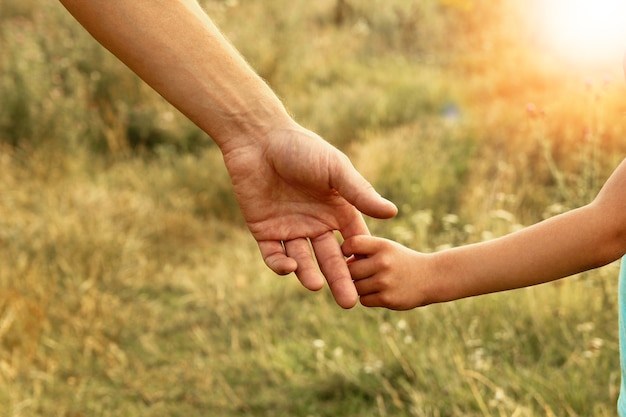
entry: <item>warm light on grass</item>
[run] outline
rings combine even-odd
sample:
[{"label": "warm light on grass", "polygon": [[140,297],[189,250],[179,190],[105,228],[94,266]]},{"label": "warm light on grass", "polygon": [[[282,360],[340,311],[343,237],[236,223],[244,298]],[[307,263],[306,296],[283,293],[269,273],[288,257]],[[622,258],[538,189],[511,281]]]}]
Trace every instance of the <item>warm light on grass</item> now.
[{"label": "warm light on grass", "polygon": [[608,60],[617,60],[626,46],[626,3],[622,0],[539,0],[537,11],[540,15],[538,19],[543,38],[546,42],[557,54],[581,64],[592,65],[602,63]]},{"label": "warm light on grass", "polygon": [[[243,226],[221,152],[111,56],[104,52],[57,2],[0,0],[0,347],[0,417],[97,416],[333,417],[338,416],[413,417],[450,416],[614,416],[620,381],[616,264],[553,284],[433,306],[402,313],[359,307],[346,311],[336,305],[327,289],[311,294],[292,276],[279,278],[264,265],[254,240]],[[546,56],[519,26],[518,6],[534,14],[550,1],[437,0],[251,1],[201,0],[228,36],[277,91],[298,120],[345,151],[364,176],[401,209],[395,220],[367,219],[371,232],[426,252],[493,238],[592,200],[608,175],[626,154],[622,75],[584,75]],[[345,17],[338,23],[336,6],[346,5]],[[612,58],[621,73],[621,52]],[[544,21],[535,15],[536,34]],[[545,27],[560,27],[546,18]]]}]

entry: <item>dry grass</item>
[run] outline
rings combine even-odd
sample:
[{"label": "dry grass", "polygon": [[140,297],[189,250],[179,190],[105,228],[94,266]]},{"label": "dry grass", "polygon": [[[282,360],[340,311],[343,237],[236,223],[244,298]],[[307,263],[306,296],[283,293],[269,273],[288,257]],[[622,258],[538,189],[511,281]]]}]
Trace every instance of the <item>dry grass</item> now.
[{"label": "dry grass", "polygon": [[[5,98],[0,127],[0,414],[6,416],[410,416],[613,416],[619,385],[616,289],[616,264],[554,284],[400,313],[359,308],[344,312],[334,304],[327,290],[311,295],[292,277],[276,277],[267,270],[241,220],[220,155],[207,139],[92,42],[55,3],[0,1],[4,48],[0,53],[0,94]],[[368,220],[372,231],[423,251],[490,238],[589,201],[625,153],[624,86],[616,72],[587,78],[570,70],[565,76],[552,60],[518,44],[514,14],[502,12],[492,1],[475,2],[476,13],[463,1],[420,2],[353,0],[337,21],[336,1],[286,2],[206,1],[210,13],[283,98],[298,119],[348,152],[358,169],[401,208],[397,219],[384,222]]]}]

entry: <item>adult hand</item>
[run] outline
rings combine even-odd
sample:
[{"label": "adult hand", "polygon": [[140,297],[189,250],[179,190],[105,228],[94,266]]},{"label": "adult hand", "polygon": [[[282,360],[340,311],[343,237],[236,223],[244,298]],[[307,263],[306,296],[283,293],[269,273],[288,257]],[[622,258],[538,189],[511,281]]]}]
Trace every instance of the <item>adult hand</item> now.
[{"label": "adult hand", "polygon": [[337,303],[344,308],[351,308],[356,304],[358,297],[338,241],[333,232],[338,230],[344,238],[369,233],[360,212],[378,218],[391,218],[397,213],[396,207],[390,202],[382,198],[364,178],[358,173],[345,155],[315,134],[294,124],[293,127],[271,133],[266,141],[251,142],[248,146],[235,148],[224,154],[225,164],[231,176],[235,194],[247,224],[257,242],[265,263],[278,274],[295,273],[303,285],[310,290],[318,290],[323,287],[323,279],[312,256],[312,249]]},{"label": "adult hand", "polygon": [[333,231],[338,231],[345,237],[368,232],[360,213],[382,218],[392,217],[397,211],[394,205],[378,196],[369,184],[359,175],[345,156],[322,139],[293,122],[280,100],[228,42],[195,0],[176,0],[156,2],[148,0],[90,2],[77,0],[61,0],[63,4],[94,37],[179,110],[208,134],[221,149],[234,186],[235,193],[249,228],[257,241],[266,264],[277,273],[286,274],[294,271],[305,287],[316,290],[323,286],[323,278],[318,272],[310,250],[309,241],[312,246],[322,270],[339,305],[349,309],[356,303],[357,295]]}]

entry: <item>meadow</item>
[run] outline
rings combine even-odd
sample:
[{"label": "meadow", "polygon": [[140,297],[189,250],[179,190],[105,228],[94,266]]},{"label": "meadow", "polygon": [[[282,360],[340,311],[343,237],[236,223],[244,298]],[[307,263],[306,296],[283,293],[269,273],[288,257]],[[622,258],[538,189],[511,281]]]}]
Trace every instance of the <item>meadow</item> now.
[{"label": "meadow", "polygon": [[[311,294],[293,276],[277,277],[266,268],[240,215],[217,146],[87,35],[58,2],[0,0],[0,417],[173,416],[414,417],[429,416],[614,416],[619,384],[616,264],[547,285],[399,312],[358,307],[345,311],[335,304],[327,288]],[[401,209],[395,220],[366,220],[372,232],[426,252],[496,237],[591,201],[609,174],[626,155],[626,87],[619,65],[597,73],[566,66],[545,50],[515,3],[480,0],[318,0],[207,0],[202,3],[216,23],[283,100],[296,119],[348,154],[358,170]]]}]

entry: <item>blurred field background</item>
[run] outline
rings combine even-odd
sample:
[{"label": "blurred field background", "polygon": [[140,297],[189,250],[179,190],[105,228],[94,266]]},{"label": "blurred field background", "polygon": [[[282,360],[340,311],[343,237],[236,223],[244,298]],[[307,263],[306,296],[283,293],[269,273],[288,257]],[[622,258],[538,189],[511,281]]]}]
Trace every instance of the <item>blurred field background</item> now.
[{"label": "blurred field background", "polygon": [[[303,416],[614,416],[619,384],[617,317],[617,264],[541,287],[487,296],[400,313],[359,307],[345,311],[336,306],[327,289],[309,294],[293,276],[277,277],[267,270],[239,214],[218,149],[199,131],[90,38],[58,2],[0,0],[0,416]],[[546,48],[521,7],[532,3],[482,0],[320,0],[210,0],[203,3],[213,19],[283,99],[295,118],[343,150],[378,190],[401,208],[396,220],[367,222],[373,232],[424,252],[489,239],[590,201],[626,153],[626,91],[618,56],[608,69],[594,72],[564,65]]]}]

